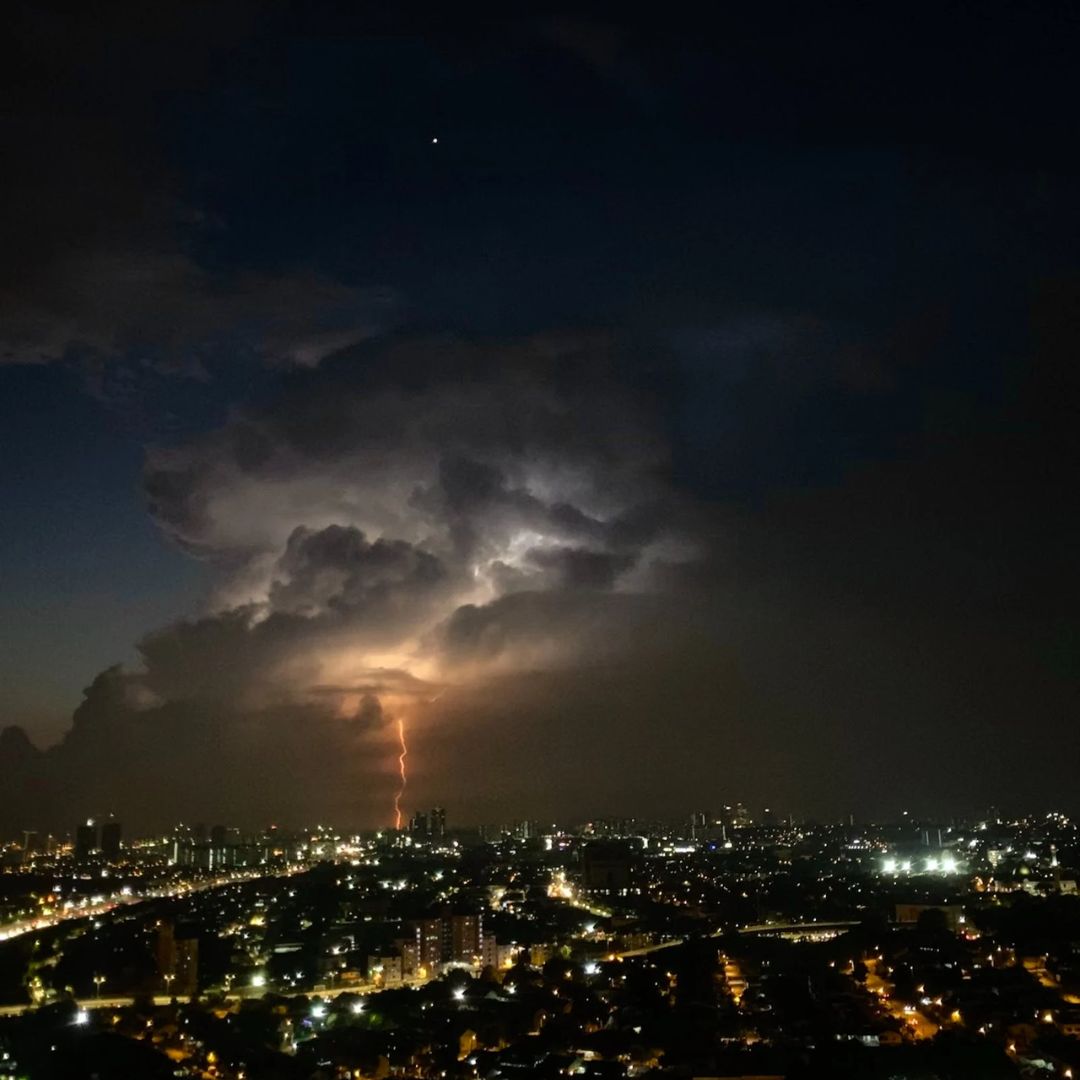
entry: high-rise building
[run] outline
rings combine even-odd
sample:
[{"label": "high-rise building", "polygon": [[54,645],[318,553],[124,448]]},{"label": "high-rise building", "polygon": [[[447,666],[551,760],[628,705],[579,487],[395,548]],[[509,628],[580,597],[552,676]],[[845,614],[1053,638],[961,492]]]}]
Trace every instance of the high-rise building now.
[{"label": "high-rise building", "polygon": [[74,852],[76,860],[85,861],[96,851],[98,846],[97,837],[97,828],[92,820],[89,820],[76,828]]},{"label": "high-rise building", "polygon": [[192,995],[198,991],[199,938],[194,930],[179,930],[176,936],[176,957],[175,980],[173,992],[177,994]]},{"label": "high-rise building", "polygon": [[452,916],[450,922],[450,959],[457,962],[472,963],[481,955],[482,916],[478,914],[461,914]]},{"label": "high-rise building", "polygon": [[173,831],[169,859],[171,865],[181,865],[184,850],[191,842],[191,829],[181,824],[176,826]]},{"label": "high-rise building", "polygon": [[530,820],[524,820],[514,824],[511,830],[512,835],[516,838],[526,840],[534,839],[540,835],[541,830],[538,822]]},{"label": "high-rise building", "polygon": [[443,925],[442,918],[415,920],[411,925],[416,937],[419,963],[430,975],[437,970],[443,959]]},{"label": "high-rise building", "polygon": [[441,837],[445,836],[446,828],[446,813],[443,807],[435,807],[428,811],[417,811],[409,821],[409,831],[414,835],[426,838]]},{"label": "high-rise building", "polygon": [[415,975],[420,965],[419,948],[415,939],[395,939],[394,943],[401,961],[403,975]]},{"label": "high-rise building", "polygon": [[166,920],[161,920],[156,924],[155,949],[155,957],[157,973],[163,987],[168,987],[175,976],[176,966],[176,946],[173,922]]},{"label": "high-rise building", "polygon": [[197,991],[198,977],[198,937],[194,929],[176,928],[170,920],[160,920],[156,928],[155,956],[158,976],[163,989],[174,995],[191,995]]},{"label": "high-rise building", "polygon": [[481,964],[485,967],[491,967],[497,969],[499,966],[499,947],[495,935],[490,934],[482,937],[481,942]]},{"label": "high-rise building", "polygon": [[121,849],[122,831],[121,823],[111,819],[104,823],[101,829],[101,852],[108,861],[115,861],[119,859]]},{"label": "high-rise building", "polygon": [[209,843],[206,853],[206,859],[209,869],[219,870],[224,866],[231,862],[230,853],[228,849],[228,831],[225,826],[219,824],[211,827],[209,835]]},{"label": "high-rise building", "polygon": [[583,886],[586,894],[602,897],[627,896],[638,890],[637,882],[639,869],[637,856],[626,846],[612,842],[594,842],[587,845],[582,856]]}]

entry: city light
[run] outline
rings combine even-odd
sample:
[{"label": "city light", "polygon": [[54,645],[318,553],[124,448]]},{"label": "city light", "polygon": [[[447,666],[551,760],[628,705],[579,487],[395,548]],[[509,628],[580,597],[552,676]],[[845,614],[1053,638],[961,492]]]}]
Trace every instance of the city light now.
[{"label": "city light", "polygon": [[834,1076],[1057,1080],[1080,1073],[1080,799],[1076,796],[1076,617],[1067,470],[1080,386],[1080,178],[1070,164],[1080,22],[1070,3],[861,4],[857,15],[746,4],[542,11],[350,4],[51,5],[20,0],[1,107],[0,476],[0,730],[0,1080],[101,1076],[185,1080],[622,1080]]},{"label": "city light", "polygon": [[[953,855],[943,855],[941,856],[927,856],[921,864],[925,873],[955,874],[959,869],[959,864]],[[912,860],[906,859],[901,860],[894,857],[885,857],[881,864],[882,873],[890,875],[900,873],[912,873],[916,863]]]},{"label": "city light", "polygon": [[[110,918],[138,918],[138,904],[160,895],[177,899],[202,892],[203,886],[212,890],[208,919],[221,918],[216,927],[245,946],[234,953],[240,966],[220,976],[226,993],[242,979],[248,982],[249,1007],[274,1007],[271,995],[261,1001],[264,987],[304,1000],[307,1033],[300,1024],[282,1036],[290,1050],[328,1025],[339,1011],[363,1026],[373,995],[441,980],[443,1009],[459,1011],[472,1004],[472,987],[480,987],[460,975],[467,971],[473,978],[487,965],[505,970],[519,963],[538,973],[560,954],[566,961],[558,972],[559,986],[549,976],[540,983],[502,983],[504,998],[519,996],[518,986],[528,985],[531,1005],[533,994],[548,996],[550,1004],[563,996],[594,996],[602,1009],[608,985],[606,961],[661,974],[671,966],[656,962],[653,951],[670,947],[677,940],[663,923],[640,931],[624,931],[610,897],[590,881],[587,859],[575,860],[577,846],[587,855],[594,840],[557,832],[565,862],[554,861],[547,868],[544,909],[562,909],[547,926],[546,939],[523,947],[485,922],[488,908],[533,920],[527,886],[531,854],[521,842],[538,834],[530,829],[526,837],[505,830],[486,860],[490,883],[474,911],[450,914],[451,908],[422,929],[426,945],[436,953],[414,951],[412,935],[404,935],[387,951],[366,958],[361,943],[345,932],[334,933],[322,948],[328,986],[312,985],[317,977],[298,963],[288,973],[279,972],[277,985],[265,966],[252,970],[250,963],[265,963],[269,954],[298,951],[288,922],[294,909],[325,902],[303,874],[284,884],[281,873],[256,870],[251,877],[201,879],[195,872],[168,883],[167,887],[139,885],[121,911],[112,916],[105,910],[88,925],[105,929]],[[337,852],[331,886],[322,879],[320,887],[337,891],[326,899],[326,913],[357,904],[353,911],[369,922],[364,893],[377,894],[395,928],[415,918],[414,899],[430,890],[441,892],[441,903],[461,904],[460,888],[474,869],[459,870],[457,844],[445,846],[445,862],[433,863],[434,849],[387,829],[380,837],[354,838],[345,843],[327,835],[325,826],[303,840],[278,834],[271,850],[288,850],[297,861],[293,871],[325,862]],[[882,836],[853,837],[850,833],[835,842],[829,833],[800,828],[791,838],[796,843],[816,838],[823,900],[845,861],[851,867],[851,882],[861,893],[867,886],[862,856],[850,851],[878,852],[872,863],[887,875],[881,895],[891,895],[899,879],[935,878],[933,886],[971,966],[1019,967],[1013,947],[988,947],[974,931],[965,934],[961,907],[973,883],[955,871],[973,864],[974,881],[989,878],[990,851],[971,851],[963,837],[949,837],[951,848],[917,852],[914,839],[895,838],[896,845],[909,844],[908,853],[884,850]],[[910,1039],[932,1039],[941,1026],[965,1027],[965,1018],[974,1018],[964,991],[950,993],[949,1003],[927,993],[928,968],[914,980],[912,996],[908,998],[892,980],[899,956],[895,950],[916,927],[934,898],[914,891],[902,914],[898,911],[890,941],[882,936],[865,958],[870,977],[860,976],[855,959],[823,961],[835,975],[854,980],[881,1017],[900,1021]],[[604,853],[599,872],[604,875],[621,865],[651,877],[652,894],[671,907],[702,905],[710,888],[739,888],[745,898],[749,892],[733,870],[702,855],[706,850],[676,851],[679,846],[662,836],[646,851],[636,835],[608,835],[595,849]],[[823,907],[807,913],[800,920],[797,908],[784,913],[789,921],[742,928],[754,934],[835,936],[854,923],[823,921]],[[1049,857],[1032,864],[1022,853],[1036,848],[1021,828],[1011,861],[1026,883],[1040,880],[1039,891],[1054,892],[1063,875],[1053,873]],[[57,880],[52,890],[32,896],[34,913],[70,904],[72,911],[83,912],[68,881]],[[723,961],[728,997],[741,1010],[746,981],[736,949],[726,948]],[[131,990],[117,975],[86,974],[91,993],[129,998]],[[160,968],[156,984],[169,995],[185,980],[175,958]],[[743,831],[736,846],[749,852],[759,844],[763,868],[773,836]],[[35,1005],[46,1003],[54,991],[40,975],[29,987]],[[991,1039],[997,1026],[978,1019],[968,1019],[972,1035]],[[1046,1032],[1060,1017],[1045,1004],[1035,1014]],[[78,1025],[94,1024],[90,1002],[66,1022]],[[242,881],[263,880],[255,896],[232,891]],[[791,873],[786,854],[774,861],[771,872],[781,876]],[[959,962],[949,956],[945,938],[937,962],[951,969]],[[399,1006],[390,997],[377,1018],[393,1017]],[[420,998],[420,1010],[439,1010],[439,997]],[[120,882],[104,903],[121,908]],[[337,1008],[325,994],[346,991],[349,994]],[[147,906],[152,928],[166,923]],[[677,985],[672,969],[667,972],[667,993]],[[999,867],[997,883],[1015,888]],[[604,955],[593,955],[593,942],[603,941]],[[1004,867],[1010,852],[998,841]],[[930,940],[921,945],[931,953],[940,948]],[[1029,969],[1034,977],[1049,981],[1050,975]],[[573,995],[560,987],[565,978]]]}]

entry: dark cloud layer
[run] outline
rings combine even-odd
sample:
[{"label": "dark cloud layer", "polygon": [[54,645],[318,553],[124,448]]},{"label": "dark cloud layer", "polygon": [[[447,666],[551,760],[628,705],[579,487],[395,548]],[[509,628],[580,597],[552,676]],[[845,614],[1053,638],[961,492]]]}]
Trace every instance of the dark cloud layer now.
[{"label": "dark cloud layer", "polygon": [[[65,738],[42,751],[16,726],[0,732],[0,828],[67,826],[76,817],[113,809],[142,826],[183,818],[386,821],[395,780],[395,719],[412,726],[410,794],[464,817],[671,812],[738,799],[827,815],[1068,803],[1072,796],[1078,651],[1072,461],[1076,447],[1078,163],[1070,96],[1079,24],[1055,7],[1009,4],[886,11],[851,4],[822,12],[770,3],[688,19],[504,14],[476,25],[460,11],[281,5],[127,6],[71,13],[38,3],[16,5],[3,128],[9,145],[0,233],[0,380],[69,373],[146,452],[141,491],[160,536],[206,570],[212,594],[196,613],[142,635],[133,661],[94,678]],[[17,465],[5,524],[36,560],[43,533],[30,512],[53,498],[31,470]],[[83,537],[126,550],[109,528],[131,482],[118,468],[115,486],[89,499]],[[40,459],[76,442],[47,409],[30,425]],[[15,610],[36,608],[49,568],[10,574]],[[59,644],[41,668],[73,676]],[[78,588],[130,595],[88,572]],[[58,507],[53,533],[78,525]]]},{"label": "dark cloud layer", "polygon": [[[279,399],[237,412],[224,427],[169,450],[150,453],[145,478],[153,512],[163,529],[218,569],[219,590],[210,612],[150,634],[140,645],[141,665],[100,675],[59,747],[39,753],[14,730],[3,737],[19,781],[4,793],[12,819],[27,812],[24,801],[63,787],[72,801],[134,814],[190,815],[192,797],[209,812],[252,819],[262,813],[384,820],[392,791],[395,715],[413,725],[417,789],[481,815],[500,805],[502,779],[480,779],[456,764],[479,739],[484,778],[514,777],[539,812],[560,813],[562,780],[554,788],[535,787],[536,771],[560,777],[571,759],[590,762],[574,805],[599,813],[611,802],[678,812],[690,790],[814,800],[825,783],[834,813],[853,805],[881,805],[881,770],[907,777],[937,807],[978,803],[992,789],[1041,792],[1040,751],[1004,753],[1017,724],[1034,722],[1058,750],[1076,742],[1068,721],[1076,640],[1068,635],[1068,532],[1064,473],[1033,473],[1047,431],[1061,430],[1055,398],[1038,378],[999,416],[1006,431],[961,443],[940,432],[927,439],[917,459],[856,466],[829,488],[778,491],[757,507],[703,503],[678,489],[662,435],[662,405],[613,377],[613,343],[602,338],[470,344],[461,341],[408,341],[343,353],[296,377]],[[148,763],[155,754],[169,775],[209,753],[217,769],[166,786]],[[237,780],[281,794],[243,806]],[[887,793],[889,811],[907,802],[903,790]]]}]

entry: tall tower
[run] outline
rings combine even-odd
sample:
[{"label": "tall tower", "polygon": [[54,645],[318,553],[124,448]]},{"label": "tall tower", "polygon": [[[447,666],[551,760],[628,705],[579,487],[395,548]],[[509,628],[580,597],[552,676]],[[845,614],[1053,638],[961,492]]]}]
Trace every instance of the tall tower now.
[{"label": "tall tower", "polygon": [[122,827],[120,822],[110,819],[101,827],[101,851],[106,860],[114,862],[119,859],[121,848]]},{"label": "tall tower", "polygon": [[97,850],[98,844],[97,838],[98,834],[97,828],[93,820],[88,820],[83,824],[78,826],[76,830],[74,852],[75,860],[80,861],[85,861]]}]

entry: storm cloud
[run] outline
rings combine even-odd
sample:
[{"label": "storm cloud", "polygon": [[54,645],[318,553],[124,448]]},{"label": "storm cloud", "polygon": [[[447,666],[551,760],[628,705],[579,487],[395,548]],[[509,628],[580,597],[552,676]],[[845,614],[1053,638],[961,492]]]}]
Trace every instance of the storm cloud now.
[{"label": "storm cloud", "polygon": [[[565,814],[565,793],[589,813],[649,803],[680,813],[689,791],[814,800],[827,777],[833,811],[880,800],[873,766],[831,772],[829,763],[889,760],[943,797],[976,805],[988,782],[1005,782],[1013,759],[997,754],[1002,723],[1033,712],[1055,727],[1062,744],[1075,737],[1055,712],[1068,697],[1068,644],[1032,608],[1033,598],[1064,617],[1065,525],[1046,535],[1041,567],[1019,567],[1014,553],[1063,501],[1056,474],[1033,484],[1029,417],[1059,429],[1053,402],[1035,382],[1010,413],[1016,434],[984,436],[966,450],[931,435],[915,462],[864,461],[828,485],[773,489],[760,505],[694,497],[680,479],[664,427],[669,403],[625,364],[625,348],[611,337],[578,335],[506,341],[408,337],[356,346],[286,375],[273,400],[236,409],[218,428],[147,454],[143,483],[151,516],[167,538],[210,569],[215,586],[202,614],[164,626],[139,642],[137,663],[98,676],[60,744],[40,752],[15,729],[4,734],[3,818],[15,824],[50,801],[157,822],[192,816],[386,823],[396,782],[396,719],[410,725],[410,797],[444,803],[472,820],[524,802],[538,813]],[[738,418],[754,429],[798,394],[781,378],[753,396],[770,410]],[[978,770],[958,776],[949,763],[980,748]],[[1002,517],[1003,505],[1028,506],[1027,515]],[[658,791],[656,775],[681,778]]]},{"label": "storm cloud", "polygon": [[[149,452],[144,482],[151,514],[166,535],[214,568],[218,586],[205,613],[150,633],[138,645],[139,664],[104,672],[90,688],[70,734],[37,764],[100,803],[119,760],[130,778],[151,775],[127,760],[142,747],[170,745],[169,770],[205,752],[242,776],[268,769],[274,789],[288,789],[299,740],[319,762],[313,774],[333,773],[327,791],[354,791],[353,801],[332,806],[339,816],[372,814],[363,794],[386,786],[387,721],[406,714],[424,726],[426,703],[448,692],[459,700],[511,672],[580,670],[642,651],[665,633],[685,637],[689,606],[671,587],[673,566],[690,565],[705,554],[692,505],[673,488],[654,401],[615,378],[612,342],[601,336],[480,343],[447,339],[402,341],[340,352],[318,368],[291,376],[281,396],[266,406],[239,411],[222,427],[179,446]],[[137,799],[138,779],[108,799]],[[290,796],[282,802],[296,814],[307,804]]]},{"label": "storm cloud", "polygon": [[1078,743],[1075,484],[1078,327],[1076,153],[1071,114],[1045,104],[1072,99],[1075,23],[1010,4],[978,21],[946,14],[931,37],[902,9],[887,32],[849,11],[832,21],[750,6],[721,26],[684,21],[659,34],[653,12],[596,25],[507,14],[462,30],[461,14],[239,4],[62,9],[15,4],[0,242],[0,411],[4,432],[3,666],[0,731],[0,828],[69,828],[78,817],[115,810],[133,830],[189,820],[387,823],[396,781],[396,720],[410,725],[408,803],[447,806],[453,820],[670,814],[736,801],[817,815],[973,812],[1071,808]]}]

